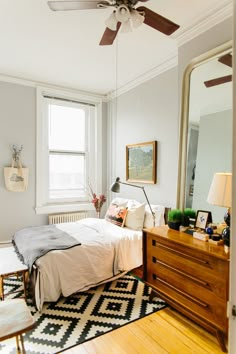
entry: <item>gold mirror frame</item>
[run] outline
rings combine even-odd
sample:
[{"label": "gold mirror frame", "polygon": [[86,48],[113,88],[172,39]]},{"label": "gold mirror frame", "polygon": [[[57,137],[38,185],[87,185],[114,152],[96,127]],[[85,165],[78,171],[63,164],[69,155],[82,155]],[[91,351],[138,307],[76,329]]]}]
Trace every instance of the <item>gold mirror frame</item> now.
[{"label": "gold mirror frame", "polygon": [[187,149],[188,135],[189,108],[190,88],[190,84],[191,74],[194,69],[199,66],[209,61],[218,57],[225,54],[231,50],[232,50],[233,41],[229,41],[224,44],[217,47],[199,56],[192,60],[186,68],[184,72],[182,84],[181,110],[180,128],[179,139],[179,153],[178,176],[178,181],[177,198],[176,207],[183,210],[185,206],[186,178]]}]

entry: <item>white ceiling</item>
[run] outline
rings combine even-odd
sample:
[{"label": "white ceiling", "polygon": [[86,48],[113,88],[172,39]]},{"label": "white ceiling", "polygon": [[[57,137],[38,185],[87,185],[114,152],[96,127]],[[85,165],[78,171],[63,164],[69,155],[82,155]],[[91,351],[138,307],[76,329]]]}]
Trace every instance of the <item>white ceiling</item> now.
[{"label": "white ceiling", "polygon": [[176,59],[178,42],[185,32],[201,22],[206,20],[214,13],[231,4],[231,0],[151,0],[137,5],[143,5],[180,25],[180,29],[169,37],[144,24],[137,29],[130,33],[120,33],[112,46],[99,46],[100,39],[105,29],[105,21],[111,12],[111,9],[56,12],[51,11],[47,4],[47,0],[0,0],[0,46],[1,50],[0,61],[0,74],[12,76],[29,80],[57,85],[95,93],[107,94],[153,71],[167,60]]}]

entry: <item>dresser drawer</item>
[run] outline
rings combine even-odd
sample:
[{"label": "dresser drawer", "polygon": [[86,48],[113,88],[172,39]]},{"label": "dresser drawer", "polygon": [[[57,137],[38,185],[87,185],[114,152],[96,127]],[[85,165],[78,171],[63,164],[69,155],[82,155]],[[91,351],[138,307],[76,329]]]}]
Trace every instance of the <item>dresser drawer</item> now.
[{"label": "dresser drawer", "polygon": [[202,321],[206,321],[215,327],[225,332],[226,332],[227,328],[226,307],[226,303],[222,301],[213,302],[215,301],[206,302],[199,300],[198,295],[190,295],[182,290],[167,282],[157,276],[153,275],[148,275],[147,283],[152,285],[154,289],[158,292],[160,296],[164,295],[165,300],[169,298],[170,302],[174,302],[187,311],[198,317],[202,319]]},{"label": "dresser drawer", "polygon": [[147,267],[149,276],[156,276],[166,282],[167,282],[180,289],[184,292],[199,299],[204,302],[208,303],[212,302],[217,303],[226,301],[219,295],[221,295],[219,290],[218,294],[214,289],[221,289],[225,286],[223,281],[216,279],[216,283],[212,283],[208,282],[186,272],[180,271],[179,269],[171,267],[169,265],[160,262],[156,263],[150,262],[148,261]]},{"label": "dresser drawer", "polygon": [[153,265],[162,267],[166,264],[165,275],[172,271],[176,271],[176,275],[184,277],[183,281],[193,283],[210,291],[215,293],[215,295],[222,299],[226,300],[228,296],[227,285],[228,280],[226,276],[228,273],[228,262],[211,256],[195,250],[189,249],[180,245],[175,245],[174,249],[172,244],[162,242],[156,237],[149,237],[147,242],[148,242],[147,248],[148,252],[147,256],[148,268]]}]

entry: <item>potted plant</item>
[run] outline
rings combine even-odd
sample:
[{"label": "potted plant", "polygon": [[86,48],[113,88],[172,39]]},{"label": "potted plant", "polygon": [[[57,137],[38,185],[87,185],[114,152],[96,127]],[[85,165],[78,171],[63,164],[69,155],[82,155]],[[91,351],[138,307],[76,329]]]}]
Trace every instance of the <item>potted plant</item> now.
[{"label": "potted plant", "polygon": [[193,209],[189,208],[185,208],[183,212],[183,214],[181,224],[183,226],[189,226],[191,221],[192,219],[193,221],[193,225],[196,217],[196,211]]},{"label": "potted plant", "polygon": [[179,209],[171,209],[168,213],[168,219],[167,223],[169,227],[170,228],[175,230],[179,230],[179,228],[182,222],[183,212]]}]

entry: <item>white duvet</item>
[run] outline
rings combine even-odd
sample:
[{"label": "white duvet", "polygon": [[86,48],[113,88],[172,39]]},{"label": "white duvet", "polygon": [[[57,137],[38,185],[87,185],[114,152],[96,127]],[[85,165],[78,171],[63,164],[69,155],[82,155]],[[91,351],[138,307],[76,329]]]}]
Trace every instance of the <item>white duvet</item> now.
[{"label": "white duvet", "polygon": [[68,233],[77,239],[82,244],[66,250],[61,250],[51,251],[37,260],[38,274],[36,282],[35,295],[37,309],[41,310],[44,302],[51,301],[57,301],[61,295],[66,297],[76,292],[86,290],[98,284],[109,280],[142,264],[142,232],[120,227],[110,223],[103,219],[88,218],[72,223],[65,223],[55,225],[60,229]]}]

